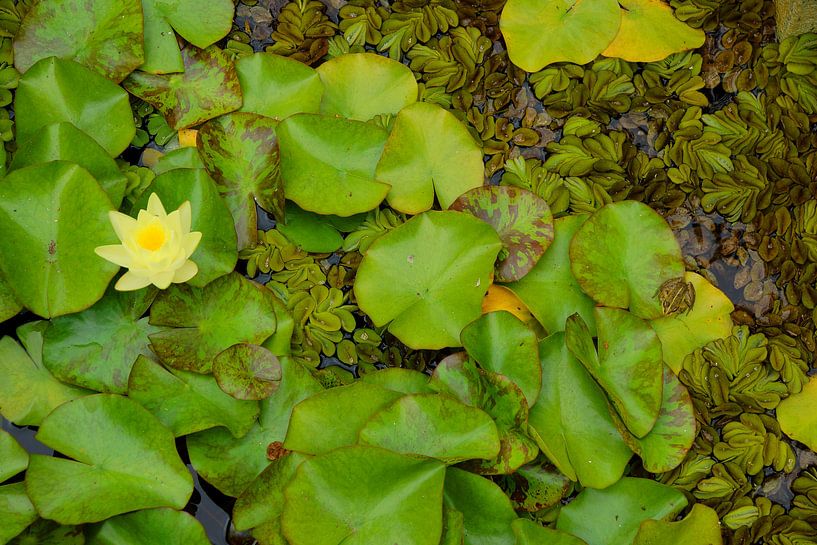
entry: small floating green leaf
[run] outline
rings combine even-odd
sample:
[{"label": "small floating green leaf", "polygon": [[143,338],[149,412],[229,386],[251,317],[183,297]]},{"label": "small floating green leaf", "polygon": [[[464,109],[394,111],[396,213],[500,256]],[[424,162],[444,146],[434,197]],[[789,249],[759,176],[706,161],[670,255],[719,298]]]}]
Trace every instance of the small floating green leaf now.
[{"label": "small floating green leaf", "polygon": [[793,439],[801,442],[813,450],[817,450],[817,378],[812,377],[799,393],[790,396],[782,401],[777,408],[777,418],[784,433]]},{"label": "small floating green leaf", "polygon": [[721,533],[721,527],[718,515],[713,509],[705,505],[696,503],[688,515],[682,520],[675,522],[648,519],[642,522],[632,545],[724,545]]},{"label": "small floating green leaf", "polygon": [[213,364],[213,374],[221,389],[233,397],[240,400],[258,400],[267,398],[277,389],[281,379],[281,368],[277,357],[265,348],[251,344],[236,344],[226,349],[215,357]]}]

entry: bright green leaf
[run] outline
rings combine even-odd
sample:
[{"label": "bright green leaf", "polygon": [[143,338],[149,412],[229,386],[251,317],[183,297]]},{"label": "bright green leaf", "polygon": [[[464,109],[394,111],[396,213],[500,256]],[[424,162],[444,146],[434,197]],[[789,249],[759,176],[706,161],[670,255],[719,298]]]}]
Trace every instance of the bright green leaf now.
[{"label": "bright green leaf", "polygon": [[516,538],[515,545],[587,545],[584,541],[570,534],[541,526],[531,520],[521,518],[514,521],[511,526]]},{"label": "bright green leaf", "polygon": [[463,545],[515,545],[515,540],[511,524],[517,517],[508,498],[498,486],[488,479],[450,466],[446,471],[444,495],[445,506],[463,513],[464,537]]},{"label": "bright green leaf", "polygon": [[[43,519],[39,519],[36,521],[9,543],[11,545],[85,545],[86,541],[82,529],[75,526],[65,526],[49,520]],[[0,543],[2,539],[0,536]]]},{"label": "bright green leaf", "polygon": [[419,393],[432,393],[434,390],[430,387],[428,376],[421,372],[406,368],[395,367],[391,367],[363,375],[359,380],[363,382],[376,385],[398,392],[406,394]]},{"label": "bright green leaf", "polygon": [[139,511],[114,517],[88,530],[87,535],[86,545],[142,545],[146,544],[177,545],[210,545],[211,542],[200,523],[190,514],[166,508],[158,508]]},{"label": "bright green leaf", "polygon": [[318,113],[324,88],[319,75],[314,69],[296,60],[270,53],[257,52],[235,61],[244,99],[240,111],[253,113],[280,120],[297,113]]},{"label": "bright green leaf", "polygon": [[22,310],[23,306],[17,299],[8,283],[3,276],[0,270],[0,323],[16,315]]},{"label": "bright green leaf", "polygon": [[808,383],[803,387],[802,391],[783,400],[777,407],[777,417],[783,432],[791,438],[804,444],[813,450],[817,450],[817,377],[811,377]]},{"label": "bright green leaf", "polygon": [[29,456],[25,449],[18,443],[14,437],[3,429],[0,429],[0,483],[5,481],[26,469],[28,465]]},{"label": "bright green leaf", "polygon": [[6,543],[23,531],[38,518],[37,512],[26,494],[25,483],[19,482],[10,485],[0,486],[0,543]]},{"label": "bright green leaf", "polygon": [[694,504],[689,514],[683,519],[677,522],[658,521],[650,519],[642,522],[632,545],[723,545],[720,522],[718,515],[712,508],[702,504]]},{"label": "bright green leaf", "polygon": [[[343,238],[339,231],[330,222],[328,217],[303,210],[291,202],[286,203],[285,223],[276,223],[276,228],[292,242],[307,252],[324,253],[332,253],[343,245]],[[351,216],[351,218],[359,217],[364,215]]]},{"label": "bright green leaf", "polygon": [[182,147],[174,150],[171,150],[160,156],[156,164],[150,167],[157,176],[169,171],[176,169],[205,169],[204,164],[201,159],[198,149],[194,147]]}]

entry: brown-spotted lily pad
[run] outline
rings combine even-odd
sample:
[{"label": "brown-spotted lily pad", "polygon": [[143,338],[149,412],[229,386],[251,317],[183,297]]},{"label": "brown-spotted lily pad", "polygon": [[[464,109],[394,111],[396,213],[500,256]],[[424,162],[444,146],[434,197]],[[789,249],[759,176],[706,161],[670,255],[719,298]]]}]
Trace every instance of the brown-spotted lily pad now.
[{"label": "brown-spotted lily pad", "polygon": [[237,399],[244,400],[259,400],[267,398],[277,389],[281,379],[281,367],[277,357],[268,350],[260,346],[251,344],[236,344],[217,355],[213,363],[213,374],[220,388],[226,393]]},{"label": "brown-spotted lily pad", "polygon": [[184,65],[184,72],[171,74],[151,74],[144,72],[133,72],[122,84],[132,94],[144,100],[161,112],[170,126],[175,130],[190,127],[238,109],[242,104],[241,88],[234,64],[227,54],[217,47],[213,46],[203,49],[189,46],[181,51]]},{"label": "brown-spotted lily pad", "polygon": [[39,2],[34,5],[23,20],[13,42],[15,66],[22,74],[40,59],[52,56],[71,59],[91,69],[118,83],[144,62],[143,31],[143,20],[141,3],[133,0],[63,0],[58,2]]},{"label": "brown-spotted lily pad", "polygon": [[272,212],[281,221],[284,216],[284,192],[278,165],[278,142],[275,130],[277,122],[270,118],[251,113],[236,112],[205,123],[198,132],[197,145],[206,169],[216,182],[222,196],[227,203],[234,220],[238,239],[238,248],[243,249],[257,241],[257,226],[256,201],[263,208]]},{"label": "brown-spotted lily pad", "polygon": [[531,270],[550,245],[554,237],[553,217],[547,202],[531,192],[521,188],[505,186],[483,186],[470,190],[462,195],[451,205],[451,209],[469,213],[488,223],[497,231],[503,244],[495,270],[495,279],[499,282],[511,282],[519,280]]}]

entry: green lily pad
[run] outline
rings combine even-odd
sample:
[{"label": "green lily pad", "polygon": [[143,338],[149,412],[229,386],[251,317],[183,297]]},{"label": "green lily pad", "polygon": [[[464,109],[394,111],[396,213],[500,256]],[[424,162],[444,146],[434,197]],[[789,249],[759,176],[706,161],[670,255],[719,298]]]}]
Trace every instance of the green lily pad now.
[{"label": "green lily pad", "polygon": [[150,193],[156,193],[167,210],[176,210],[186,201],[190,201],[191,213],[191,231],[201,232],[202,236],[198,246],[190,258],[198,267],[198,273],[186,283],[195,287],[203,287],[216,279],[233,271],[237,262],[236,237],[230,212],[224,202],[219,197],[219,191],[213,180],[201,169],[184,169],[169,171],[156,177],[148,190],[144,192],[133,208],[134,211],[146,208]]},{"label": "green lily pad", "polygon": [[481,315],[482,298],[487,290],[494,260],[501,246],[500,240],[491,227],[471,216],[453,211],[430,211],[417,216],[383,235],[369,248],[358,269],[354,290],[360,309],[368,315],[377,327],[391,322],[388,330],[409,347],[434,349],[460,345],[460,333],[465,326]]},{"label": "green lily pad", "polygon": [[293,452],[289,452],[283,456],[274,460],[270,464],[241,495],[237,500],[233,510],[232,523],[238,531],[245,531],[277,520],[280,530],[280,520],[284,507],[284,488],[291,480],[299,466],[310,457]]},{"label": "green lily pad", "polygon": [[178,42],[174,30],[188,42],[199,48],[205,48],[226,36],[230,30],[235,9],[231,0],[215,0],[202,3],[195,0],[142,0],[142,7],[144,11],[144,35],[145,61],[140,70],[153,73],[163,73],[180,72],[186,70],[186,63],[183,59],[184,54],[179,52]]},{"label": "green lily pad", "polygon": [[511,526],[516,538],[515,545],[540,545],[546,543],[549,545],[587,545],[584,541],[570,534],[561,531],[543,527],[529,519],[524,519],[520,518],[512,522]]},{"label": "green lily pad", "polygon": [[0,486],[0,543],[6,543],[23,531],[38,518],[37,512],[27,495],[24,482]]},{"label": "green lily pad", "polygon": [[259,400],[267,398],[275,392],[281,380],[281,368],[277,357],[265,348],[251,344],[236,344],[226,349],[214,358],[212,372],[220,388],[234,398],[241,400]]},{"label": "green lily pad", "polygon": [[557,529],[568,532],[582,539],[589,545],[631,545],[641,523],[646,520],[670,520],[687,505],[686,497],[678,490],[649,479],[626,477],[604,490],[585,489],[570,503],[562,508],[557,523]]},{"label": "green lily pad", "polygon": [[530,429],[540,448],[562,473],[572,480],[577,480],[584,486],[603,488],[609,486],[620,479],[632,453],[619,434],[611,418],[603,392],[580,363],[565,346],[563,333],[555,333],[540,343],[540,356],[542,367],[542,387],[537,402],[531,407],[528,418]]},{"label": "green lily pad", "polygon": [[648,206],[636,201],[623,201],[607,205],[598,210],[585,222],[573,238],[570,248],[570,257],[572,271],[582,289],[598,303],[605,306],[629,309],[634,315],[647,319],[654,319],[664,315],[657,295],[659,288],[668,280],[680,277],[685,273],[679,245],[666,221]]},{"label": "green lily pad", "polygon": [[26,469],[29,459],[28,454],[24,448],[18,443],[14,437],[4,430],[0,428],[0,482],[5,481]]},{"label": "green lily pad", "polygon": [[509,495],[515,509],[530,512],[534,512],[550,508],[557,504],[573,490],[573,483],[563,474],[554,468],[544,458],[523,466],[514,473],[513,477],[515,488]]},{"label": "green lily pad", "polygon": [[143,356],[139,356],[131,371],[128,384],[128,396],[144,406],[178,437],[218,426],[225,426],[236,439],[244,436],[252,429],[259,414],[259,406],[256,402],[238,400],[223,392],[212,376],[166,368]]},{"label": "green lily pad", "polygon": [[581,65],[588,63],[603,51],[617,35],[621,21],[621,10],[616,0],[596,0],[590,3],[579,0],[553,0],[546,2],[539,0],[508,0],[501,14],[500,27],[505,40],[511,62],[527,72],[535,72],[550,64],[563,61]]},{"label": "green lily pad", "polygon": [[392,186],[387,196],[389,205],[400,212],[417,214],[433,207],[435,194],[442,208],[446,209],[461,195],[468,190],[482,186],[484,182],[484,169],[482,150],[463,124],[450,112],[433,103],[417,102],[402,109],[397,115],[377,167],[376,175],[378,179]]},{"label": "green lily pad", "polygon": [[523,189],[509,186],[482,186],[464,193],[451,205],[451,209],[467,212],[490,224],[497,232],[503,243],[503,249],[496,267],[495,282],[511,282],[521,279],[533,268],[550,245],[554,237],[553,219],[547,202],[533,193]]},{"label": "green lily pad", "polygon": [[804,444],[813,450],[817,450],[817,378],[811,377],[809,382],[805,384],[801,392],[792,395],[782,401],[777,408],[777,418],[783,432],[791,438]]},{"label": "green lily pad", "polygon": [[483,368],[506,376],[522,390],[529,406],[536,402],[541,384],[541,369],[539,361],[537,334],[511,313],[503,311],[486,313],[462,330],[461,338],[464,348]]},{"label": "green lily pad", "polygon": [[551,334],[564,330],[565,321],[572,314],[578,312],[588,325],[591,333],[595,334],[595,323],[593,313],[595,303],[580,287],[570,268],[569,248],[572,238],[586,220],[588,216],[580,215],[571,215],[554,220],[555,234],[553,242],[535,266],[519,281],[506,285],[530,310],[539,323]]},{"label": "green lily pad", "polygon": [[87,170],[105,190],[114,207],[118,208],[123,200],[127,179],[107,152],[92,138],[67,121],[44,126],[34,134],[31,140],[17,150],[9,167],[9,172],[25,167],[54,160],[63,160],[73,162]]},{"label": "green lily pad", "polygon": [[[383,387],[363,382],[355,382],[346,386],[338,387],[323,391],[301,402],[293,408],[285,441],[283,446],[290,450],[308,454],[323,454],[335,448],[356,444],[359,432],[373,416],[399,398],[401,394]],[[343,415],[342,421],[337,418],[339,414]]]},{"label": "green lily pad", "polygon": [[136,71],[123,81],[123,85],[127,91],[154,106],[165,118],[169,126],[175,130],[190,127],[238,109],[242,103],[241,89],[233,62],[227,54],[214,45],[202,50],[190,45],[181,51],[185,72],[170,74],[154,74]]},{"label": "green lily pad", "polygon": [[260,402],[261,410],[258,421],[245,436],[237,440],[224,428],[216,428],[193,434],[186,439],[191,462],[202,477],[226,495],[238,497],[270,463],[267,453],[268,446],[275,442],[283,442],[286,436],[293,407],[303,400],[324,389],[305,367],[286,357],[279,359],[282,370],[281,385],[274,395]]},{"label": "green lily pad", "polygon": [[392,367],[365,374],[359,380],[363,382],[376,385],[398,392],[405,394],[422,393],[433,393],[434,391],[429,384],[428,376],[421,372],[406,368]]},{"label": "green lily pad", "polygon": [[396,452],[433,457],[447,464],[452,464],[471,459],[491,459],[497,456],[500,447],[497,426],[488,414],[481,410],[464,404],[450,397],[437,394],[410,394],[399,398],[388,406],[376,412],[362,428],[359,436],[362,443],[381,447]]},{"label": "green lily pad", "polygon": [[156,290],[146,289],[133,292],[116,292],[111,287],[106,295],[92,307],[80,313],[55,318],[44,334],[43,361],[48,370],[57,378],[64,382],[97,391],[123,394],[127,392],[129,374],[134,363],[139,355],[152,357],[148,336],[162,329],[151,325],[142,317],[150,306],[156,294]]},{"label": "green lily pad", "polygon": [[307,461],[299,467],[295,476],[286,488],[282,524],[285,537],[293,545],[363,545],[371,543],[399,543],[403,545],[438,545],[442,529],[442,488],[446,473],[444,464],[430,459],[418,459],[370,446],[359,445],[340,448]]},{"label": "green lily pad", "polygon": [[597,307],[595,313],[598,335],[598,355],[588,328],[578,315],[571,316],[566,323],[565,342],[570,350],[605,391],[627,427],[636,437],[644,437],[654,426],[662,403],[663,367],[660,341],[649,324],[629,312],[613,308]]},{"label": "green lily pad", "polygon": [[71,163],[56,161],[17,170],[5,177],[0,185],[0,233],[0,269],[20,302],[40,316],[48,317],[77,312],[89,307],[102,297],[109,282],[120,267],[96,257],[94,247],[118,242],[108,217],[111,203],[99,184],[83,169]]},{"label": "green lily pad", "polygon": [[235,62],[243,95],[243,105],[239,111],[253,113],[280,120],[297,113],[319,113],[324,88],[319,75],[314,69],[296,60],[270,53],[257,52],[252,55],[245,56]]},{"label": "green lily pad", "polygon": [[658,418],[652,430],[640,440],[632,436],[621,421],[616,419],[623,437],[632,450],[642,458],[644,469],[654,473],[662,473],[672,470],[683,461],[697,434],[697,426],[693,404],[689,393],[669,367],[665,365],[663,369],[663,388],[662,403]]},{"label": "green lily pad", "polygon": [[205,169],[204,164],[201,159],[198,149],[194,147],[183,147],[169,151],[160,157],[156,163],[151,168],[157,177],[166,172],[177,169]]},{"label": "green lily pad", "polygon": [[118,83],[144,62],[143,31],[143,19],[140,3],[127,0],[94,0],[91,4],[86,0],[69,0],[58,2],[37,2],[26,14],[13,41],[15,66],[22,74],[39,60],[52,56],[74,60]]},{"label": "green lily pad", "polygon": [[488,479],[450,466],[446,471],[444,495],[445,507],[461,512],[463,516],[464,536],[463,545],[515,545],[515,540],[511,525],[517,517],[508,498],[498,486]]},{"label": "green lily pad", "polygon": [[[91,393],[86,390],[67,385],[55,379],[47,369],[43,366],[39,355],[33,360],[12,337],[7,336],[0,339],[0,373],[4,378],[0,383],[0,415],[19,426],[30,425],[37,426],[56,407],[63,403]],[[23,338],[20,327],[17,334]],[[47,325],[47,321],[40,324]]]},{"label": "green lily pad", "polygon": [[43,127],[54,123],[69,122],[90,136],[113,157],[117,156],[128,147],[135,134],[135,127],[127,93],[114,83],[95,72],[73,61],[50,57],[39,61],[21,77],[15,96],[14,110],[18,142],[29,141]]},{"label": "green lily pad", "polygon": [[215,181],[232,214],[238,239],[238,248],[242,249],[257,242],[257,227],[256,200],[261,207],[274,213],[277,218],[283,218],[284,192],[280,177],[278,161],[278,145],[275,128],[278,122],[270,118],[248,113],[233,113],[213,120],[203,125],[198,134],[198,148],[205,167]]},{"label": "green lily pad", "polygon": [[277,223],[276,228],[292,242],[307,252],[322,253],[330,253],[340,248],[343,243],[342,232],[351,232],[366,219],[365,213],[347,217],[331,216],[325,216],[306,211],[291,202],[287,202],[285,212],[286,221],[282,223]]},{"label": "green lily pad", "polygon": [[145,409],[136,402],[117,395],[102,394],[86,397],[61,405],[44,420],[36,436],[40,442],[78,461],[32,454],[26,477],[26,490],[41,516],[66,524],[76,524],[100,521],[115,515],[138,509],[167,506],[182,509],[193,491],[192,477],[176,452],[173,434]]},{"label": "green lily pad", "polygon": [[726,295],[697,273],[686,272],[683,280],[692,284],[695,291],[695,303],[688,312],[653,319],[650,324],[660,339],[662,346],[663,361],[676,373],[680,372],[684,360],[688,354],[712,341],[730,336],[732,327],[731,313],[734,309],[734,305]]},{"label": "green lily pad", "polygon": [[11,287],[2,275],[0,270],[0,323],[18,314],[23,308],[22,304],[18,301],[11,288]]},{"label": "green lily pad", "polygon": [[139,511],[114,517],[87,530],[86,545],[142,545],[146,543],[168,545],[210,545],[211,543],[204,529],[198,521],[188,513],[165,508],[158,508]]},{"label": "green lily pad", "polygon": [[[158,296],[151,308],[150,323],[156,326],[166,326],[170,328],[150,335],[151,347],[164,363],[174,368],[202,373],[211,373],[213,360],[220,352],[238,343],[261,344],[276,331],[275,295],[263,286],[256,284],[236,273],[231,273],[215,280],[203,288],[195,288],[184,285],[173,285]],[[242,305],[236,306],[235,301],[240,301]]]},{"label": "green lily pad", "polygon": [[660,61],[674,53],[697,48],[703,45],[705,37],[703,30],[693,28],[675,17],[672,8],[661,0],[621,0],[621,24],[618,33],[602,54],[608,57],[617,57],[630,62],[647,62]]},{"label": "green lily pad", "polygon": [[374,125],[342,118],[310,114],[296,114],[282,121],[277,128],[280,150],[281,173],[284,183],[286,197],[302,208],[320,214],[330,214],[348,216],[373,209],[383,200],[389,190],[390,186],[375,179],[375,170],[387,138],[386,131]]},{"label": "green lily pad", "polygon": [[321,113],[340,116],[355,120],[366,121],[380,114],[396,114],[403,108],[417,101],[418,87],[412,71],[401,63],[373,53],[355,53],[335,57],[320,65],[317,70],[324,87],[324,92],[321,103]]},{"label": "green lily pad", "polygon": [[694,504],[689,514],[682,520],[675,522],[652,520],[642,521],[632,545],[723,545],[721,530],[718,514],[711,508],[702,504]]},{"label": "green lily pad", "polygon": [[[8,544],[11,545],[85,545],[86,541],[83,531],[81,527],[61,525],[53,521],[42,519],[38,519]],[[0,534],[0,542],[2,542],[2,537]]]}]

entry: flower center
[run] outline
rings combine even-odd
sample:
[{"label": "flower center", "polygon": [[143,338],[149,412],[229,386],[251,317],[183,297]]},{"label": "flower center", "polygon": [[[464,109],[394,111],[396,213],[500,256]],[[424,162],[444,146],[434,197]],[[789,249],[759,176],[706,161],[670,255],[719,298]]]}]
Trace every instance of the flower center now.
[{"label": "flower center", "polygon": [[159,223],[152,223],[151,224],[139,230],[136,235],[136,241],[139,246],[150,251],[155,251],[161,248],[167,239],[167,232]]}]

